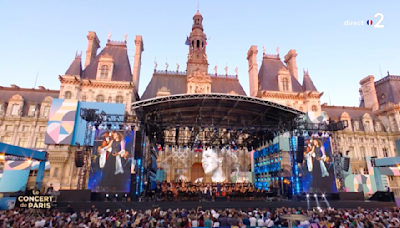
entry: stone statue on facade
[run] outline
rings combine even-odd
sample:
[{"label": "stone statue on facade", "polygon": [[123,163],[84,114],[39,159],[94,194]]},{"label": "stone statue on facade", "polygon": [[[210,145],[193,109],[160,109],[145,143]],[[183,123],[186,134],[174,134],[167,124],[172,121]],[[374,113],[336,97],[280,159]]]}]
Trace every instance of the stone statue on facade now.
[{"label": "stone statue on facade", "polygon": [[108,35],[108,40],[112,39],[111,38],[111,33],[109,28]]},{"label": "stone statue on facade", "polygon": [[214,68],[215,73],[217,76],[217,67],[218,69],[217,62]]},{"label": "stone statue on facade", "polygon": [[166,62],[166,71],[168,71],[169,64]]},{"label": "stone statue on facade", "polygon": [[203,87],[205,86],[196,85],[195,93],[203,93],[205,88]]},{"label": "stone statue on facade", "polygon": [[277,55],[279,55],[279,45],[276,50],[277,51]]},{"label": "stone statue on facade", "polygon": [[227,67],[226,65],[225,70],[226,76],[228,73],[228,65]]},{"label": "stone statue on facade", "polygon": [[156,60],[154,61],[155,67],[154,69],[156,70],[158,65]]},{"label": "stone statue on facade", "polygon": [[265,46],[263,46],[263,55],[265,55],[265,50],[266,52]]},{"label": "stone statue on facade", "polygon": [[236,77],[238,74],[238,67],[236,67],[235,69]]},{"label": "stone statue on facade", "polygon": [[127,35],[127,32],[124,36],[124,40],[126,43],[127,39],[128,33]]},{"label": "stone statue on facade", "polygon": [[179,66],[180,68],[179,63],[176,63],[177,69],[178,72],[179,70]]}]

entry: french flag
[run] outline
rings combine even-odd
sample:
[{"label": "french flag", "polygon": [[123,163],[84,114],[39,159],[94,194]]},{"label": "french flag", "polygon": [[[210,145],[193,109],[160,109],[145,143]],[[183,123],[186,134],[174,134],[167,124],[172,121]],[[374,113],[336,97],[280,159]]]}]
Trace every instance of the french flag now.
[{"label": "french flag", "polygon": [[371,20],[367,20],[366,24],[367,22],[367,25],[372,25],[373,23],[373,21]]},{"label": "french flag", "polygon": [[189,45],[190,47],[190,41],[188,35],[185,43],[185,45]]}]

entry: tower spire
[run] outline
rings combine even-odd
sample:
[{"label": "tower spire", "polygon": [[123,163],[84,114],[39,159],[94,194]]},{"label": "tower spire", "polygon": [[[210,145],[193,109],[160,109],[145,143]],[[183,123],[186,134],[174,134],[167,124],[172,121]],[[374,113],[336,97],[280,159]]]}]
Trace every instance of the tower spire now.
[{"label": "tower spire", "polygon": [[198,0],[197,5],[197,12],[199,12],[199,0]]}]

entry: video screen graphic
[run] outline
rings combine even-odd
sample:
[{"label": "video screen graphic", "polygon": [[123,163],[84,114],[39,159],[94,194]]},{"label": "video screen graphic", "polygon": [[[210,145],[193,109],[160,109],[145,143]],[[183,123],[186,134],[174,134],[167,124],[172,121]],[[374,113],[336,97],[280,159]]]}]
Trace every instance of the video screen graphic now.
[{"label": "video screen graphic", "polygon": [[302,162],[297,164],[301,167],[302,175],[302,180],[303,192],[318,193],[337,193],[336,184],[334,173],[334,167],[332,154],[330,141],[330,137],[304,137],[304,158]]},{"label": "video screen graphic", "polygon": [[130,187],[132,156],[134,133],[133,131],[119,131],[97,130],[96,133],[91,160],[91,167],[89,176],[88,189],[90,189],[94,192],[130,192]]}]

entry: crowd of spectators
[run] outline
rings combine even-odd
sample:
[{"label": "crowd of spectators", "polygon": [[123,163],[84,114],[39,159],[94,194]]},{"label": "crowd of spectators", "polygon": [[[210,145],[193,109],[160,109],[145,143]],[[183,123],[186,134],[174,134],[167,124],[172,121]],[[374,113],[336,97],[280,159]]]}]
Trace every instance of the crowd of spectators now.
[{"label": "crowd of spectators", "polygon": [[286,215],[294,214],[307,216],[310,219],[302,221],[292,221],[292,227],[345,228],[383,228],[400,227],[400,209],[398,208],[367,210],[362,208],[354,209],[323,209],[303,210],[292,208],[281,208],[273,210],[269,209],[233,209],[217,210],[211,209],[207,210],[200,208],[188,210],[184,209],[173,209],[163,210],[159,208],[155,208],[144,211],[136,210],[119,210],[115,211],[107,210],[103,212],[98,211],[94,206],[90,210],[84,211],[75,211],[71,206],[62,212],[55,209],[44,211],[40,214],[36,211],[25,210],[21,209],[10,210],[1,212],[0,219],[0,227],[58,227],[62,228],[67,227],[76,227],[89,228],[93,227],[110,228],[120,227],[123,228],[133,227],[156,228],[170,227],[172,228],[201,227],[230,227],[234,228],[245,227],[289,227],[289,220],[282,218]]}]

